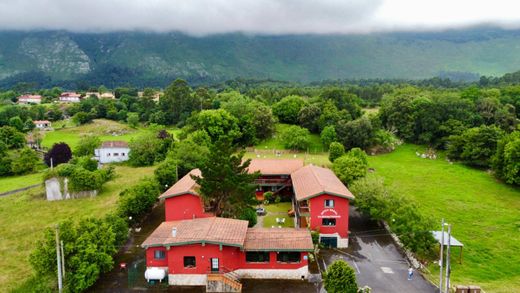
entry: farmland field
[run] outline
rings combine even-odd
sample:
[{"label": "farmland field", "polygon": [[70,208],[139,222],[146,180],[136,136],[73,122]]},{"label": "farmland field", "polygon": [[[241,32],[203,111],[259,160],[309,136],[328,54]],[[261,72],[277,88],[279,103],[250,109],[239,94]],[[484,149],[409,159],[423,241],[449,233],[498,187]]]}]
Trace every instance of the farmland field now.
[{"label": "farmland field", "polygon": [[27,258],[40,238],[44,229],[53,225],[64,219],[71,218],[75,219],[88,216],[99,217],[115,210],[119,192],[137,182],[140,178],[153,174],[154,167],[132,168],[125,166],[116,166],[117,178],[105,184],[102,191],[97,197],[51,202],[44,200],[44,188],[37,188],[3,197],[0,197],[0,250],[0,258],[2,262],[0,269],[0,291],[13,289],[32,274],[32,270]]},{"label": "farmland field", "polygon": [[[520,190],[497,181],[491,174],[456,163],[448,163],[442,153],[437,160],[421,159],[414,152],[424,150],[421,146],[403,145],[392,153],[369,157],[369,166],[375,169],[375,173],[385,178],[385,183],[394,191],[416,201],[422,212],[440,225],[441,217],[452,225],[453,236],[464,244],[463,264],[458,264],[458,249],[454,249],[452,260],[452,284],[478,284],[488,292],[520,292]],[[434,281],[438,279],[438,267],[430,264],[431,273],[430,278]]]},{"label": "farmland field", "polygon": [[42,174],[44,174],[40,172],[38,173],[30,174],[26,175],[14,176],[4,177],[0,177],[0,193],[1,193],[22,188],[42,182]]}]

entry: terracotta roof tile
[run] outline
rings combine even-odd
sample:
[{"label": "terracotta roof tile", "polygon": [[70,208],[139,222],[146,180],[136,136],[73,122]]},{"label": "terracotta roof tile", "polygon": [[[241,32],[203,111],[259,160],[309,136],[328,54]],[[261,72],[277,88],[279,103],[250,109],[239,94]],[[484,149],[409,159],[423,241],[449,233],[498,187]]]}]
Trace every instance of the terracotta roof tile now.
[{"label": "terracotta roof tile", "polygon": [[351,199],[355,199],[352,194],[330,169],[318,167],[313,165],[308,165],[292,173],[291,176],[295,197],[299,201],[308,199],[321,194],[326,193]]},{"label": "terracotta roof tile", "polygon": [[264,175],[289,175],[293,172],[303,167],[305,163],[300,159],[252,159],[250,165],[248,169],[250,173],[257,171]]},{"label": "terracotta roof tile", "polygon": [[187,174],[178,181],[160,196],[159,198],[166,198],[180,195],[189,193],[191,194],[198,195],[198,184],[192,179],[190,175],[201,176],[201,171],[198,169],[194,169]]},{"label": "terracotta roof tile", "polygon": [[[155,230],[142,244],[141,247],[158,246],[164,246],[168,245],[175,246],[203,242],[208,243],[221,244],[231,246],[237,246],[243,248],[247,230],[248,221],[215,217],[208,218],[202,218],[187,220],[163,222]],[[174,228],[176,231],[174,237],[172,231]]]},{"label": "terracotta roof tile", "polygon": [[128,147],[128,143],[124,141],[106,141],[102,143],[101,147],[104,148],[126,148]]},{"label": "terracotta roof tile", "polygon": [[313,251],[313,245],[310,231],[306,229],[282,228],[250,228],[247,232],[244,247],[245,250],[267,250],[271,251],[282,250],[307,251]]}]

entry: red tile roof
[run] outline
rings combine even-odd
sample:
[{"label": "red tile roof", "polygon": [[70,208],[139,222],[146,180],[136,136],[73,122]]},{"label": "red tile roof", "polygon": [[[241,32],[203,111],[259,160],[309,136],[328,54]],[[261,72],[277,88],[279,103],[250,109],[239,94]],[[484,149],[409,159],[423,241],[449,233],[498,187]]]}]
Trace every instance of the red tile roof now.
[{"label": "red tile roof", "polygon": [[250,165],[248,169],[250,173],[257,171],[264,175],[289,175],[293,172],[303,167],[305,163],[300,159],[252,159]]},{"label": "red tile roof", "polygon": [[[174,221],[164,222],[142,243],[141,247],[160,246],[177,246],[198,243],[205,243],[220,244],[230,246],[235,246],[243,248],[244,243],[246,236],[248,221],[233,219],[213,217],[201,218],[189,220]],[[175,229],[175,237],[173,235],[172,229]]]},{"label": "red tile roof", "polygon": [[201,177],[201,171],[198,169],[194,169],[187,174],[178,181],[159,197],[159,199],[172,197],[180,195],[187,194],[199,195],[198,190],[199,186],[191,176],[192,175]]},{"label": "red tile roof", "polygon": [[104,148],[128,148],[128,143],[124,141],[106,141],[102,143],[101,147]]},{"label": "red tile roof", "polygon": [[313,165],[308,165],[292,173],[291,176],[295,197],[299,201],[308,199],[325,193],[351,199],[355,199],[352,194],[330,169],[318,167]]},{"label": "red tile roof", "polygon": [[23,96],[19,96],[18,99],[18,100],[23,99],[42,99],[42,96],[40,95],[21,95]]},{"label": "red tile roof", "polygon": [[33,123],[36,124],[50,124],[51,122],[47,120],[34,120]]},{"label": "red tile roof", "polygon": [[309,229],[279,228],[250,228],[247,232],[243,249],[253,251],[257,250],[268,251],[282,251],[286,250],[295,251],[313,251],[313,245],[311,235]]}]

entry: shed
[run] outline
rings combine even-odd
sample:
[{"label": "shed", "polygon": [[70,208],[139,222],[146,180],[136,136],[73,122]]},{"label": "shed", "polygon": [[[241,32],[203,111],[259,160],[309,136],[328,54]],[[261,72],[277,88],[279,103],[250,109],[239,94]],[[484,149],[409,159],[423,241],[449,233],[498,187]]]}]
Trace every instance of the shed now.
[{"label": "shed", "polygon": [[[432,231],[432,233],[437,242],[441,245],[447,246],[448,244],[448,234],[445,230],[444,234],[444,238],[442,238],[442,233],[444,232],[440,231]],[[451,247],[460,247],[459,262],[460,263],[462,263],[462,258],[463,244],[451,235],[449,243]],[[442,239],[444,240],[444,243],[442,243]]]}]

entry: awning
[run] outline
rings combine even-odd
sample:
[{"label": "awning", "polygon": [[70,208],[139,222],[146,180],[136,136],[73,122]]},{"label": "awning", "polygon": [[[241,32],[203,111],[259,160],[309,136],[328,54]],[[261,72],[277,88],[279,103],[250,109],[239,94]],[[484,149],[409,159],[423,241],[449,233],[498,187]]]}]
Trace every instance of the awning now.
[{"label": "awning", "polygon": [[[465,246],[459,241],[455,238],[454,238],[452,234],[450,241],[450,246],[461,247]],[[432,233],[434,237],[438,242],[439,244],[443,244],[441,243],[442,239],[442,231],[432,231]],[[444,245],[447,246],[448,244],[448,234],[445,230],[444,235]]]}]

